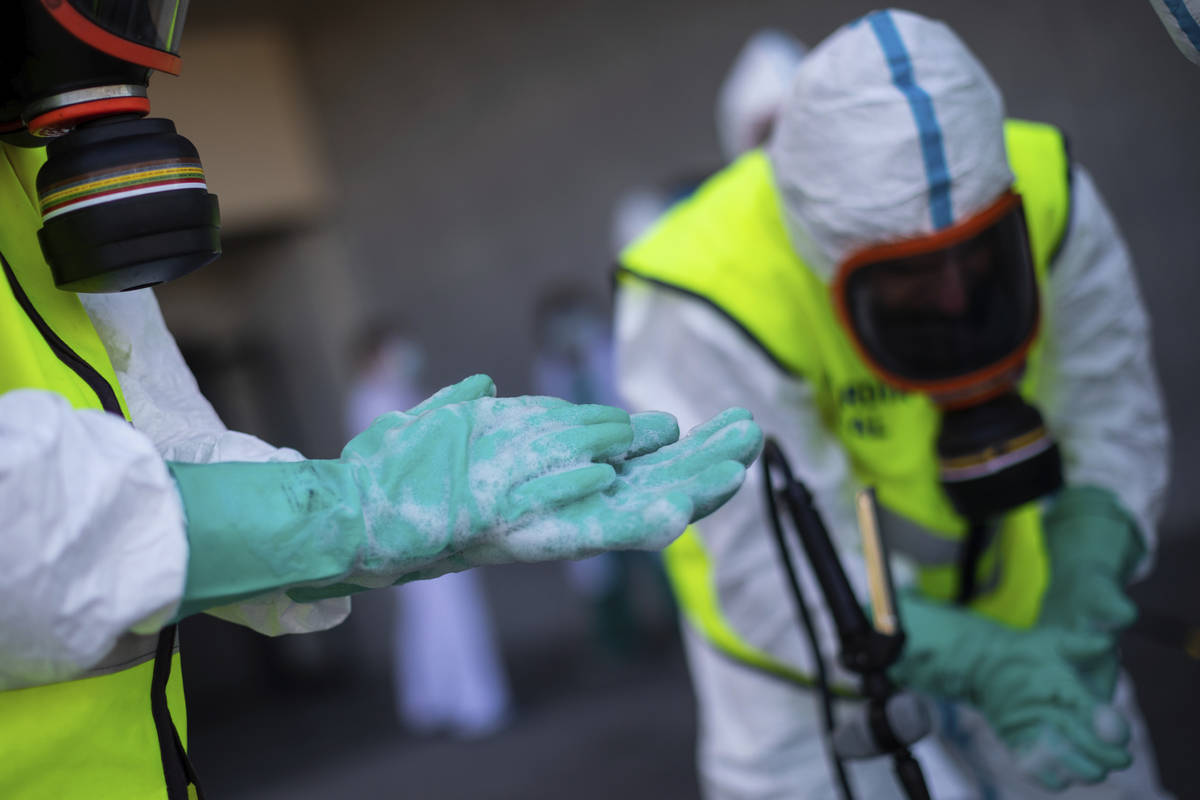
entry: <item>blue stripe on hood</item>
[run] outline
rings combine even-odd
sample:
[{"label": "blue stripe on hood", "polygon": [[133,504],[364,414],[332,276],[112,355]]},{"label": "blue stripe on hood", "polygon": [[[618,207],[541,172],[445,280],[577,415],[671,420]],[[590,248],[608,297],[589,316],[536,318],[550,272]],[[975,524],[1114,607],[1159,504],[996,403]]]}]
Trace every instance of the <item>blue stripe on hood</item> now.
[{"label": "blue stripe on hood", "polygon": [[1163,0],[1164,4],[1170,11],[1193,47],[1200,51],[1200,24],[1189,11],[1182,0]]},{"label": "blue stripe on hood", "polygon": [[889,11],[876,11],[866,17],[882,48],[890,70],[893,84],[905,95],[914,116],[920,138],[922,154],[929,187],[930,213],[934,229],[939,230],[950,226],[953,222],[950,192],[950,178],[945,153],[942,133],[935,114],[932,101],[928,93],[916,83],[911,59]]}]

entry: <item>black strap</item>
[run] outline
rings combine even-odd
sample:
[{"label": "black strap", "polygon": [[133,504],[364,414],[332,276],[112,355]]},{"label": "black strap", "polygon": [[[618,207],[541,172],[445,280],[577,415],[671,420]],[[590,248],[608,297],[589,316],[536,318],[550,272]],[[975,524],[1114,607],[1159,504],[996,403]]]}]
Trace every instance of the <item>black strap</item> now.
[{"label": "black strap", "polygon": [[95,393],[104,411],[124,417],[115,391],[106,379],[89,363],[75,352],[49,325],[33,305],[17,278],[7,259],[0,252],[0,262],[14,297],[58,360],[77,374]]},{"label": "black strap", "polygon": [[978,566],[988,540],[989,523],[972,522],[969,527],[969,531],[960,551],[959,574],[959,589],[957,599],[958,605],[965,605],[972,600],[976,592]]},{"label": "black strap", "polygon": [[166,688],[170,674],[172,657],[175,645],[177,626],[172,624],[160,632],[156,650],[151,687],[151,709],[158,739],[168,800],[188,800],[188,784],[195,785],[197,797],[203,800],[203,794],[198,783],[194,769],[183,746],[169,711],[166,694]]},{"label": "black strap", "polygon": [[711,308],[726,319],[738,330],[783,373],[802,380],[805,376],[786,364],[736,317],[716,301],[703,294],[667,281],[648,276],[618,261],[612,272],[612,276],[614,287],[621,273],[630,275],[646,283],[663,288],[699,301]]},{"label": "black strap", "polygon": [[1062,141],[1066,164],[1066,174],[1065,178],[1067,189],[1067,198],[1068,208],[1065,222],[1047,264],[1048,271],[1053,271],[1059,257],[1068,239],[1074,223],[1075,210],[1074,193],[1074,177],[1072,156],[1069,138],[1064,131],[1059,130]]}]

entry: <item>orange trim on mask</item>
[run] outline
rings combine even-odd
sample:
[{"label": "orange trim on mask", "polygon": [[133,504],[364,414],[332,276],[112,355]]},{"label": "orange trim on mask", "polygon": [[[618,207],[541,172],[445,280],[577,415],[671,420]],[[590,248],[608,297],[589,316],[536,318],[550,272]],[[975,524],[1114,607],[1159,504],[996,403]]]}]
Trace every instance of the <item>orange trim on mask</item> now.
[{"label": "orange trim on mask", "polygon": [[28,124],[28,129],[34,136],[51,137],[62,135],[84,121],[117,114],[136,114],[143,117],[150,112],[149,99],[142,97],[120,97],[96,100],[65,106],[51,110],[31,119]]},{"label": "orange trim on mask", "polygon": [[81,13],[67,0],[40,0],[43,7],[59,24],[79,40],[100,51],[115,58],[175,75],[179,74],[181,67],[181,58],[171,53],[130,41],[108,31]]},{"label": "orange trim on mask", "polygon": [[919,380],[899,375],[885,368],[874,359],[859,337],[852,323],[846,298],[846,287],[849,277],[859,269],[886,261],[899,260],[945,250],[969,240],[987,229],[1022,205],[1020,196],[1009,189],[983,211],[957,224],[926,236],[868,247],[849,256],[838,269],[831,290],[836,313],[860,357],[885,381],[904,390],[928,394],[939,407],[947,410],[976,404],[1004,393],[1019,379],[1022,365],[1036,338],[1041,322],[1040,303],[1029,336],[1013,353],[992,364],[959,377],[934,380]]}]

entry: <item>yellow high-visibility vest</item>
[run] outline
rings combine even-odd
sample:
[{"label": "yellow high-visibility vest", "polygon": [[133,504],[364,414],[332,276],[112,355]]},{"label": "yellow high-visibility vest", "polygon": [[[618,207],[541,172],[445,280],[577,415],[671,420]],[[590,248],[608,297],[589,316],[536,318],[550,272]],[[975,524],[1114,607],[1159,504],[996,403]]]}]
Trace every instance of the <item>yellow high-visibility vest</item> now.
[{"label": "yellow high-visibility vest", "polygon": [[[168,772],[172,773],[176,797],[194,796],[194,788],[177,780],[184,770],[181,752],[186,746],[186,717],[179,658],[171,630],[166,637],[126,635],[100,665],[77,679],[36,687],[0,692],[0,799],[33,800],[88,798],[92,800],[168,800]],[[103,344],[76,294],[56,289],[36,236],[41,220],[34,181],[45,151],[2,146],[0,153],[0,331],[0,394],[19,388],[42,388],[63,395],[75,408],[103,409],[130,418],[121,391]]]},{"label": "yellow high-visibility vest", "polygon": [[[753,150],[710,179],[621,255],[617,285],[647,281],[698,297],[731,319],[783,371],[809,382],[814,388],[818,413],[846,450],[855,479],[874,488],[894,535],[889,544],[917,561],[919,588],[928,596],[949,600],[959,588],[958,557],[967,528],[940,486],[935,448],[940,422],[938,410],[926,396],[889,387],[866,366],[837,320],[828,285],[802,261],[789,242],[779,195],[765,153]],[[1010,119],[1005,128],[1008,157],[1024,207],[1037,274],[1043,297],[1041,331],[1049,329],[1049,304],[1044,302],[1047,271],[1067,230],[1070,213],[1070,161],[1062,134],[1050,125]],[[980,560],[976,584],[982,588],[970,604],[980,613],[1017,627],[1035,623],[1047,579],[1047,563],[1038,507],[1031,503],[1007,514]],[[788,679],[806,679],[743,641],[721,613],[709,558],[693,529],[665,551],[669,573],[687,619],[718,648],[740,660]],[[1029,400],[1036,396],[1037,365],[1044,348],[1040,333],[1019,391]]]}]

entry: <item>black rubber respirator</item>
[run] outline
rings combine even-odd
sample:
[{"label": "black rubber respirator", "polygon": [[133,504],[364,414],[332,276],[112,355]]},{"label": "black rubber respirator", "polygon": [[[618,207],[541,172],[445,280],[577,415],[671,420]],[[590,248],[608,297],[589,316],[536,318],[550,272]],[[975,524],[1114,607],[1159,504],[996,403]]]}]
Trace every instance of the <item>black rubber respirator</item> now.
[{"label": "black rubber respirator", "polygon": [[1010,190],[980,213],[931,235],[864,248],[840,266],[832,290],[839,317],[865,362],[889,384],[928,395],[941,411],[941,427],[936,445],[941,483],[956,510],[970,522],[982,522],[1058,489],[1063,483],[1061,455],[1038,410],[1023,399],[1017,388],[1040,322],[1040,298],[1021,197]]},{"label": "black rubber respirator", "polygon": [[47,161],[37,175],[37,190],[43,225],[38,237],[58,288],[78,292],[118,292],[150,286],[182,276],[216,259],[221,254],[218,198],[209,192],[197,150],[168,120],[149,118],[148,82],[152,69],[179,74],[178,46],[187,10],[187,0],[7,0],[0,11],[0,140],[11,145],[47,148]]}]

